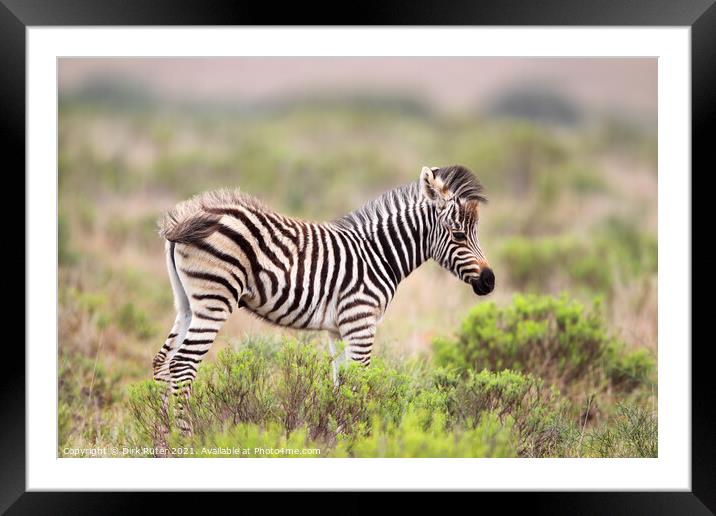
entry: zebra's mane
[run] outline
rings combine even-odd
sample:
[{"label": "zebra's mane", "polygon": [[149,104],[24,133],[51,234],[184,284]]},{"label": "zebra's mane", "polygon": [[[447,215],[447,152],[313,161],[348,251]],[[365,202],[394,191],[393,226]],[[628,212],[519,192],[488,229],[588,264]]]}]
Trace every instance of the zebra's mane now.
[{"label": "zebra's mane", "polygon": [[[413,204],[419,201],[421,196],[419,182],[414,182],[391,190],[370,201],[356,210],[337,219],[332,222],[340,227],[349,228],[359,226],[375,219],[377,215],[386,215],[394,213],[396,208],[409,201]],[[446,188],[456,197],[458,197],[464,202],[472,201],[486,203],[487,199],[485,195],[483,186],[470,170],[462,166],[456,165],[433,170],[435,177],[441,179]]]},{"label": "zebra's mane", "polygon": [[[254,197],[244,193],[237,189],[220,189],[199,194],[188,200],[180,203],[166,213],[158,222],[160,235],[170,241],[179,242],[190,242],[208,235],[214,230],[220,216],[211,211],[240,204],[264,212],[276,212]],[[377,216],[384,218],[393,213],[402,206],[419,202],[421,198],[420,184],[416,181],[393,189],[370,201],[356,210],[332,221],[337,227],[350,228],[364,225],[375,220]],[[440,179],[446,190],[463,201],[486,202],[483,187],[471,171],[459,165],[455,165],[432,170],[436,179]]]},{"label": "zebra's mane", "polygon": [[459,197],[463,202],[474,201],[486,203],[487,199],[484,193],[484,188],[478,179],[470,170],[463,166],[458,165],[454,165],[432,170],[436,178],[442,180],[447,189],[456,197]]},{"label": "zebra's mane", "polygon": [[395,212],[396,207],[403,205],[407,201],[411,200],[415,202],[419,200],[420,194],[417,182],[399,186],[391,190],[368,202],[356,210],[340,217],[332,222],[339,227],[348,228],[364,225],[368,222],[375,220],[377,215],[385,216]]}]

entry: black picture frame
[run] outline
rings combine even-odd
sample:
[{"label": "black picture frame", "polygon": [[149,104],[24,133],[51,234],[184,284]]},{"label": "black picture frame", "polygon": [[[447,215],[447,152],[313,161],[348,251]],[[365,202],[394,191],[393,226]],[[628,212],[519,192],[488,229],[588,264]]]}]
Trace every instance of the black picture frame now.
[{"label": "black picture frame", "polygon": [[[212,2],[160,0],[99,1],[95,0],[0,0],[0,141],[5,144],[5,170],[25,170],[25,108],[26,28],[31,26],[144,25],[458,25],[691,26],[692,122],[692,170],[704,173],[716,167],[710,136],[716,123],[716,0],[582,0],[505,0],[445,2],[368,3],[364,2],[308,5],[302,2],[277,6],[253,2]],[[716,427],[713,416],[711,371],[707,341],[692,346],[692,492],[480,493],[476,495],[502,503],[529,504],[530,513],[613,514],[716,514]],[[145,507],[147,494],[113,493],[26,492],[25,403],[25,354],[23,348],[7,340],[3,349],[3,369],[0,378],[0,510],[12,514],[122,514]],[[162,511],[173,511],[185,503],[186,494],[172,493],[161,495]],[[20,270],[16,262],[25,261],[25,248],[15,243],[8,267]],[[682,272],[675,280],[692,282]],[[26,276],[33,273],[25,267]]]}]

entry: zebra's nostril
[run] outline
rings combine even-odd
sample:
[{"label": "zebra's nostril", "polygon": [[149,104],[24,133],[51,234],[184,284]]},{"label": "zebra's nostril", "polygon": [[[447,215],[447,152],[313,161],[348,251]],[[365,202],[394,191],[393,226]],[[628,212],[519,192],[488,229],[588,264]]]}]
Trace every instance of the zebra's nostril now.
[{"label": "zebra's nostril", "polygon": [[486,268],[481,272],[480,279],[484,285],[491,290],[494,288],[495,281],[495,277],[493,272],[490,268]]}]

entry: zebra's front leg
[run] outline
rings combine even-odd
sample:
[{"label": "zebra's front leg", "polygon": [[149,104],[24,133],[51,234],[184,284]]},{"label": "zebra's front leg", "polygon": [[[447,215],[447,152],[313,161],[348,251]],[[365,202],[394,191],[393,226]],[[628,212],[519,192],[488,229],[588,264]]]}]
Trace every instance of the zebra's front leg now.
[{"label": "zebra's front leg", "polygon": [[365,336],[356,339],[350,338],[346,338],[346,345],[343,360],[349,360],[360,363],[365,366],[370,366],[372,350],[375,334],[375,327],[370,328],[370,335],[366,334]]},{"label": "zebra's front leg", "polygon": [[341,365],[345,360],[346,355],[345,351],[339,354],[336,353],[335,338],[332,334],[328,340],[329,352],[331,358],[332,372],[332,376],[334,387],[338,387],[338,372]]},{"label": "zebra's front leg", "polygon": [[354,318],[348,317],[346,322],[340,328],[342,340],[345,342],[345,347],[344,352],[340,358],[339,366],[342,361],[352,361],[360,363],[366,366],[370,365],[372,349],[374,341],[376,329],[376,324],[375,317],[369,317]]}]

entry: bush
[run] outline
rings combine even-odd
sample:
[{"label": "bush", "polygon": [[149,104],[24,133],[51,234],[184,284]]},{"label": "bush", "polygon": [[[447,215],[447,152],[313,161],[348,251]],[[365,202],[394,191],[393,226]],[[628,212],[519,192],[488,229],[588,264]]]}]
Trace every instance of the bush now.
[{"label": "bush", "polygon": [[639,231],[634,223],[619,217],[609,217],[597,230],[597,241],[600,248],[608,256],[614,267],[632,276],[644,273],[653,273],[657,272],[658,250],[657,239],[655,235]]},{"label": "bush", "polygon": [[436,381],[439,389],[446,393],[445,397],[447,412],[453,425],[474,426],[484,414],[493,413],[504,423],[508,418],[513,424],[518,440],[518,449],[521,456],[547,456],[557,443],[559,436],[557,423],[566,406],[557,393],[545,387],[541,379],[509,370],[494,372],[484,370],[479,373],[468,371],[466,376],[462,378],[448,372],[437,370]]},{"label": "bush", "polygon": [[500,264],[504,267],[513,286],[523,290],[554,290],[566,285],[581,287],[600,293],[610,293],[615,282],[620,277],[637,277],[644,274],[654,274],[657,269],[657,241],[655,236],[638,230],[634,224],[619,218],[609,218],[595,230],[588,241],[570,236],[534,238],[513,237],[504,242],[499,251]]},{"label": "bush", "polygon": [[311,438],[332,442],[338,432],[348,436],[357,436],[365,433],[374,417],[392,421],[400,420],[407,393],[408,378],[389,367],[378,358],[369,369],[353,363],[341,368],[339,375],[339,389],[333,388],[330,359],[327,354],[318,352],[314,347],[288,343],[278,356],[279,379],[277,383],[277,400],[279,413],[287,432],[300,425],[306,424]]},{"label": "bush", "polygon": [[290,342],[279,353],[277,358],[278,374],[276,389],[277,413],[287,433],[309,421],[315,413],[317,408],[332,388],[331,373],[331,366],[327,355],[319,356],[317,349],[307,346],[300,346],[294,342]]},{"label": "bush", "polygon": [[254,351],[251,346],[235,351],[226,348],[220,352],[215,363],[203,365],[187,408],[194,432],[189,439],[170,431],[173,400],[167,405],[162,398],[167,393],[165,385],[146,382],[134,386],[129,392],[129,406],[137,444],[143,446],[192,446],[196,456],[236,455],[234,450],[241,448],[241,456],[285,456],[280,452],[266,452],[257,449],[288,448],[294,449],[317,448],[320,456],[440,456],[515,456],[518,448],[518,433],[507,404],[486,404],[479,410],[475,408],[468,424],[449,420],[447,394],[436,389],[436,384],[428,385],[419,395],[411,388],[409,376],[397,371],[377,358],[369,369],[353,364],[340,370],[338,389],[333,386],[328,355],[317,351],[314,346],[289,341],[269,361]]},{"label": "bush", "polygon": [[116,323],[120,329],[128,333],[133,333],[141,339],[145,339],[154,336],[157,332],[156,328],[148,315],[134,304],[130,302],[126,302],[120,307],[115,316]]},{"label": "bush", "polygon": [[517,295],[510,306],[499,308],[493,303],[484,303],[475,307],[464,321],[456,340],[438,339],[435,343],[435,357],[439,365],[455,367],[465,374],[469,371],[512,369],[537,376],[565,391],[576,385],[597,389],[609,387],[628,391],[649,381],[654,365],[651,355],[645,350],[627,352],[624,344],[608,336],[598,302],[588,311],[579,303],[563,297]]},{"label": "bush", "polygon": [[228,424],[236,425],[240,423],[265,423],[271,408],[272,398],[268,388],[269,373],[266,360],[249,349],[234,352],[229,349],[224,349],[219,354],[215,363],[203,368],[193,388],[189,412],[195,433],[204,434]]},{"label": "bush", "polygon": [[131,417],[134,440],[128,444],[142,446],[167,447],[167,434],[173,426],[173,406],[175,402],[172,398],[167,384],[149,380],[130,386],[128,393],[128,406]]},{"label": "bush", "polygon": [[376,417],[370,431],[364,436],[353,439],[340,435],[336,446],[328,447],[321,441],[312,440],[306,427],[299,427],[287,434],[281,425],[272,422],[265,426],[243,423],[201,437],[195,436],[185,442],[178,440],[176,434],[172,435],[171,446],[190,447],[195,451],[192,455],[177,455],[196,457],[364,457],[512,457],[518,452],[511,420],[502,421],[494,414],[487,412],[473,428],[448,431],[445,427],[444,416],[437,416],[426,429],[420,423],[426,416],[411,410],[400,423],[383,424]]},{"label": "bush", "polygon": [[[225,349],[220,352],[215,363],[204,363],[197,377],[187,409],[195,434],[209,436],[241,423],[252,423],[263,426],[278,424],[287,436],[298,429],[304,429],[311,440],[333,445],[337,433],[351,439],[365,434],[376,417],[384,421],[399,422],[410,396],[408,376],[399,373],[377,358],[369,369],[355,364],[342,368],[339,374],[339,387],[335,388],[332,379],[330,359],[327,354],[319,352],[313,345],[287,341],[280,350],[263,355],[254,341],[237,351]],[[164,419],[164,408],[156,403],[149,403],[144,412],[157,412],[154,416],[142,415],[150,430],[141,432],[146,437],[152,436],[153,423]],[[159,393],[139,391],[134,395],[142,398]]]},{"label": "bush", "polygon": [[[288,434],[280,424],[270,423],[265,426],[247,423],[241,423],[222,430],[217,430],[200,438],[196,435],[187,442],[177,442],[171,444],[180,447],[191,446],[195,453],[186,457],[254,457],[269,458],[302,457],[319,457],[324,454],[320,444],[310,441],[307,436],[307,430],[303,427],[298,428]],[[303,451],[312,448],[318,452],[303,453]]]},{"label": "bush", "polygon": [[572,237],[547,237],[539,239],[513,237],[505,242],[500,250],[500,263],[505,267],[511,283],[520,289],[543,290],[556,283],[580,285],[599,292],[609,291],[613,280],[610,267],[605,266],[604,257],[582,242]]},{"label": "bush", "polygon": [[117,385],[120,377],[116,372],[109,374],[103,365],[96,360],[75,352],[61,352],[58,362],[58,421],[59,443],[66,443],[71,437],[88,444],[95,443],[100,437],[102,429],[111,416],[106,410],[118,400]]},{"label": "bush", "polygon": [[654,413],[641,407],[623,404],[619,406],[618,412],[611,425],[605,425],[592,431],[587,437],[585,444],[585,450],[587,455],[599,457],[658,457],[658,449],[657,417]]},{"label": "bush", "polygon": [[448,431],[446,427],[445,415],[441,414],[433,415],[431,422],[425,429],[423,422],[428,415],[411,409],[405,416],[400,424],[392,423],[382,427],[377,421],[368,436],[351,443],[349,447],[341,440],[334,453],[337,456],[368,457],[509,457],[515,456],[517,447],[511,419],[502,420],[495,414],[485,413],[472,428]]},{"label": "bush", "polygon": [[[480,347],[468,349],[459,343],[436,350],[436,358],[446,366],[432,369],[405,363],[396,370],[377,357],[369,369],[353,364],[340,370],[338,388],[333,386],[329,356],[310,344],[285,339],[281,348],[259,346],[264,339],[253,339],[236,350],[222,349],[214,363],[203,363],[186,410],[195,432],[189,438],[171,430],[173,399],[165,403],[166,386],[149,381],[135,385],[128,391],[132,430],[127,442],[137,446],[193,447],[195,456],[287,456],[280,449],[299,450],[292,455],[306,455],[300,450],[315,449],[309,456],[370,457],[470,457],[599,455],[613,449],[614,453],[649,453],[652,438],[647,425],[635,417],[618,414],[613,421],[592,429],[588,415],[575,417],[573,403],[539,377],[515,370],[475,372],[469,364],[481,361],[495,365],[498,352],[504,353],[501,364],[508,364],[505,342],[495,339],[502,347],[480,354]],[[643,374],[638,353],[619,355],[619,349],[611,343],[604,352],[615,369],[612,389],[626,389]],[[550,298],[527,307],[515,302],[522,319],[536,323],[556,311],[562,328],[571,328],[570,303]],[[580,359],[551,348],[558,362],[568,371],[590,371]],[[524,370],[544,358],[525,355]],[[587,335],[587,329],[568,329],[570,337]],[[518,355],[523,344],[515,343],[512,353]],[[492,314],[497,322],[506,316],[498,311]],[[492,334],[500,335],[500,326],[496,324]],[[526,331],[512,329],[515,334],[528,335]]]}]

